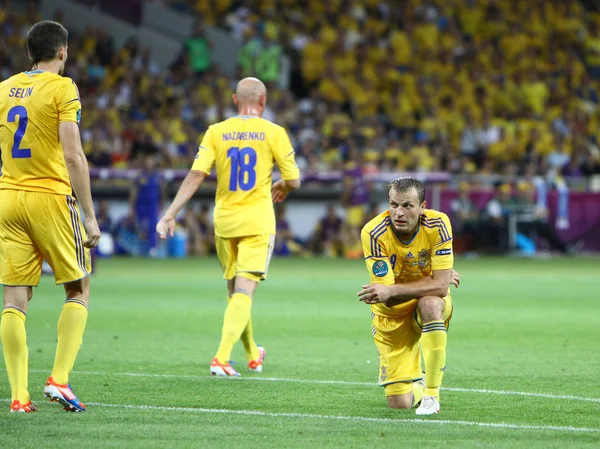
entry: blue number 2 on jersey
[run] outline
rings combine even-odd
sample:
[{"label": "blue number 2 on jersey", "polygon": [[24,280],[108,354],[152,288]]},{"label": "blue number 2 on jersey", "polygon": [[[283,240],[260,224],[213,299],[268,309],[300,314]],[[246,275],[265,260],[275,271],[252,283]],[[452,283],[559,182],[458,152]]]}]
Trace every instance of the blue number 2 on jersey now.
[{"label": "blue number 2 on jersey", "polygon": [[8,122],[12,123],[16,121],[18,116],[19,123],[18,127],[14,135],[14,139],[12,149],[12,157],[16,159],[21,158],[31,158],[31,149],[23,149],[19,148],[28,124],[28,119],[27,110],[22,106],[15,106],[8,111]]},{"label": "blue number 2 on jersey", "polygon": [[231,159],[231,168],[229,188],[230,191],[237,191],[238,187],[243,191],[251,190],[256,185],[256,173],[255,169],[257,161],[257,156],[255,150],[249,147],[245,147],[241,149],[237,147],[232,147],[227,152],[227,157]]}]

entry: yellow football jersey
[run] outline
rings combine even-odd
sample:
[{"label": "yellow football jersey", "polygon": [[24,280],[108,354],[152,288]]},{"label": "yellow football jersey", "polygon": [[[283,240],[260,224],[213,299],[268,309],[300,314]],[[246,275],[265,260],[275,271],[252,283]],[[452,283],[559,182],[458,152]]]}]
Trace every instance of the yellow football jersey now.
[{"label": "yellow football jersey", "polygon": [[237,116],[209,127],[200,146],[192,169],[209,174],[214,164],[216,166],[217,178],[216,204],[214,214],[215,235],[225,238],[275,233],[275,218],[271,195],[272,173],[275,161],[280,170],[282,178],[286,180],[294,180],[301,176],[295,161],[294,152],[287,134],[283,128],[259,117],[251,116]]},{"label": "yellow football jersey", "polygon": [[46,71],[35,70],[18,74],[0,83],[0,148],[2,152],[2,175],[0,179],[0,189],[8,189],[34,191],[70,195],[72,191],[70,180],[58,134],[58,123],[70,121],[79,123],[81,111],[81,104],[77,87],[71,79]]},{"label": "yellow football jersey", "polygon": [[[434,210],[426,209],[420,218],[419,228],[413,238],[409,241],[403,241],[399,238],[391,221],[388,211],[381,213],[364,226],[361,233],[364,257],[369,271],[371,283],[390,285],[416,281],[431,275],[433,270],[444,270],[453,268],[452,235],[451,224],[446,214]],[[371,306],[374,313],[381,316],[394,317],[402,316],[413,311],[416,305],[417,299],[389,308],[382,304],[376,304]]]}]

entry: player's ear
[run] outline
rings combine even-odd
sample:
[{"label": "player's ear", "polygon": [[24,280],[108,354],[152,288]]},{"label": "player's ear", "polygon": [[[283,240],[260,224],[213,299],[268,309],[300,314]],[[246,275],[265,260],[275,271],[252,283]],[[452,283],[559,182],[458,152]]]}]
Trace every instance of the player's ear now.
[{"label": "player's ear", "polygon": [[427,202],[426,201],[423,201],[422,205],[421,203],[421,211],[424,211],[425,210],[427,206]]},{"label": "player's ear", "polygon": [[238,102],[237,101],[237,97],[235,93],[232,94],[232,99],[235,105],[237,106]]},{"label": "player's ear", "polygon": [[259,104],[261,107],[265,107],[266,103],[266,94],[264,94],[259,97]]},{"label": "player's ear", "polygon": [[58,49],[58,53],[57,56],[60,62],[66,60],[66,55],[67,55],[65,46]]}]

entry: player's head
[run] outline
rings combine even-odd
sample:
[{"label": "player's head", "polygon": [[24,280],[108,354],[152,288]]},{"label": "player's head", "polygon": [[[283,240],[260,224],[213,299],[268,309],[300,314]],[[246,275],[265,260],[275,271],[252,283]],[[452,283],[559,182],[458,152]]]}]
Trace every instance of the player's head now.
[{"label": "player's head", "polygon": [[421,215],[426,207],[425,194],[425,189],[422,183],[417,179],[410,177],[402,177],[393,181],[388,185],[389,211],[393,226],[400,235],[410,235],[416,231]]},{"label": "player's head", "polygon": [[36,23],[29,31],[27,37],[27,44],[28,52],[34,68],[40,63],[58,61],[59,63],[58,69],[59,75],[63,73],[67,58],[68,36],[67,30],[59,23],[47,20]]},{"label": "player's head", "polygon": [[153,154],[145,154],[143,158],[142,164],[145,171],[152,172],[158,167],[158,161],[155,155]]},{"label": "player's head", "polygon": [[335,204],[330,203],[327,207],[327,217],[333,219],[337,217],[337,210]]},{"label": "player's head", "polygon": [[235,93],[232,96],[234,103],[240,112],[245,110],[254,114],[261,116],[266,105],[267,92],[264,84],[259,79],[250,77],[240,80],[237,85]]}]

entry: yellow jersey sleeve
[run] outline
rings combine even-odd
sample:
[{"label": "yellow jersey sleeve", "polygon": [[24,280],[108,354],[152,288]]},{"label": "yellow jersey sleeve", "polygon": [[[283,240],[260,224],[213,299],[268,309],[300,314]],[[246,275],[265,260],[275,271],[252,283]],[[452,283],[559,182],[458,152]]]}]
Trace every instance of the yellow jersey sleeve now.
[{"label": "yellow jersey sleeve", "polygon": [[439,224],[438,229],[439,233],[435,233],[432,235],[437,236],[432,243],[431,258],[431,271],[451,269],[453,266],[453,254],[452,243],[453,241],[451,224],[449,218],[444,214],[440,214],[440,217],[436,219]]},{"label": "yellow jersey sleeve", "polygon": [[66,122],[75,122],[79,125],[81,118],[81,102],[78,89],[75,83],[69,78],[63,78],[56,92],[56,98],[58,114],[58,119],[59,123]]},{"label": "yellow jersey sleeve", "polygon": [[366,225],[361,232],[361,238],[364,257],[370,277],[370,283],[374,284],[395,285],[395,280],[393,272],[390,266],[389,257],[385,248],[377,239],[377,234],[369,230]]},{"label": "yellow jersey sleeve", "polygon": [[300,178],[300,172],[295,160],[295,153],[285,129],[279,128],[277,135],[275,137],[273,144],[273,155],[281,173],[282,180],[294,180]]},{"label": "yellow jersey sleeve", "polygon": [[201,144],[199,147],[197,155],[195,156],[195,160],[192,166],[191,170],[197,171],[201,171],[209,175],[214,164],[215,160],[215,148],[211,129],[213,127],[209,127],[204,136]]}]

